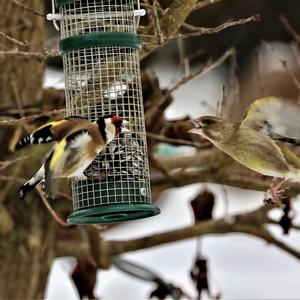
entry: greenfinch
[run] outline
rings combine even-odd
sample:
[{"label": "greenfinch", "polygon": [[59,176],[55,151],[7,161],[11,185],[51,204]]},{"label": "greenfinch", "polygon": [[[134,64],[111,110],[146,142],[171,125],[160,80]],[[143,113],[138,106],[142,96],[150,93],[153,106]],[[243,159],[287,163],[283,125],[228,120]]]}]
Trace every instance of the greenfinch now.
[{"label": "greenfinch", "polygon": [[241,122],[233,122],[214,116],[203,116],[193,122],[196,127],[188,131],[191,133],[198,134],[209,140],[219,149],[227,154],[241,164],[252,170],[264,175],[284,179],[272,186],[267,193],[275,203],[280,203],[278,196],[283,191],[282,187],[285,180],[292,180],[300,183],[300,159],[289,149],[285,143],[300,145],[300,108],[295,104],[284,99],[273,97],[269,97],[256,100],[247,108],[244,118]]}]

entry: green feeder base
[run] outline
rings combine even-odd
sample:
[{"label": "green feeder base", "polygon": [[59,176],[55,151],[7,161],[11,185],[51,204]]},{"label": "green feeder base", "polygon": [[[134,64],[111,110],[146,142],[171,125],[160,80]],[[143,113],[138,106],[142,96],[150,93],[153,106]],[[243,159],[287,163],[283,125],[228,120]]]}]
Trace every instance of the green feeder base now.
[{"label": "green feeder base", "polygon": [[106,205],[96,206],[79,210],[74,212],[68,217],[67,222],[70,224],[90,224],[113,223],[139,219],[154,216],[160,213],[160,209],[154,205],[148,204],[110,204]]}]

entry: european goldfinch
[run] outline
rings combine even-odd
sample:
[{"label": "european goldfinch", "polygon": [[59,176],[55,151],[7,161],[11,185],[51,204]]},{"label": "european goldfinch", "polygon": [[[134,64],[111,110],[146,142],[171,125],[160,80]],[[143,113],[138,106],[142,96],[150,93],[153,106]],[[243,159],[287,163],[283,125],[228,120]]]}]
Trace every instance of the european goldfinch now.
[{"label": "european goldfinch", "polygon": [[300,137],[300,131],[299,107],[278,98],[271,97],[257,100],[246,110],[245,119],[241,122],[232,122],[213,116],[203,116],[193,122],[196,127],[188,131],[192,133],[198,134],[209,140],[218,148],[246,167],[259,173],[265,175],[280,178],[284,179],[273,186],[267,193],[276,203],[279,203],[278,195],[282,190],[281,188],[284,181],[289,180],[300,182],[300,159],[288,148],[281,142],[289,142],[294,144],[298,144]]},{"label": "european goldfinch", "polygon": [[123,127],[130,123],[117,116],[108,116],[102,117],[97,120],[92,122],[80,117],[74,116],[46,124],[38,128],[31,133],[20,140],[14,149],[20,149],[29,144],[44,143],[55,141],[56,143],[47,156],[45,162],[34,176],[27,182],[21,186],[19,192],[20,200],[24,199],[28,191],[30,191],[43,180],[45,180],[45,191],[50,196],[54,195],[55,188],[53,179],[63,177],[77,177],[80,179],[85,179],[83,172],[101,151],[121,132],[129,132],[129,128]]}]

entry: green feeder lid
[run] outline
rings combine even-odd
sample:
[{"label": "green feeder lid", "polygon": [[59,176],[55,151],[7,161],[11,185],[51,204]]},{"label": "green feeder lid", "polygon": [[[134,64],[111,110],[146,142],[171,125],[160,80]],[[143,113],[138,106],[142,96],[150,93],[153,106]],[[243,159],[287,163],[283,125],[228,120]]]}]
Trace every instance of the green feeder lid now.
[{"label": "green feeder lid", "polygon": [[73,50],[84,49],[88,48],[105,46],[116,47],[120,46],[123,47],[129,47],[133,48],[140,49],[141,43],[140,39],[138,35],[134,33],[124,32],[98,32],[94,33],[82,34],[75,36],[71,36],[64,39],[59,42],[60,50],[62,54],[69,52]]},{"label": "green feeder lid", "polygon": [[160,213],[160,209],[152,204],[140,204],[136,203],[134,204],[115,204],[101,205],[83,209],[74,212],[68,217],[67,222],[70,224],[92,224],[113,223],[126,221],[144,218],[154,216]]}]

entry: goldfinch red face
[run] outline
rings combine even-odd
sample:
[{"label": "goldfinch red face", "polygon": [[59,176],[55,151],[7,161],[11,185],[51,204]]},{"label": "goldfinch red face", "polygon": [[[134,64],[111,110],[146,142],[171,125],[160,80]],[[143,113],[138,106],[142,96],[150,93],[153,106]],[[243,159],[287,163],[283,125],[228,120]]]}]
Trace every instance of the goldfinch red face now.
[{"label": "goldfinch red face", "polygon": [[130,130],[124,126],[129,126],[130,123],[122,118],[117,116],[113,116],[111,119],[111,121],[115,128],[115,135],[119,135],[117,134],[125,132],[130,132]]},{"label": "goldfinch red face", "polygon": [[118,116],[106,116],[108,117],[101,118],[97,121],[99,129],[103,136],[105,137],[106,143],[110,143],[118,134],[125,132],[130,132],[130,130],[129,129],[125,127],[125,125],[129,126],[129,122]]}]

